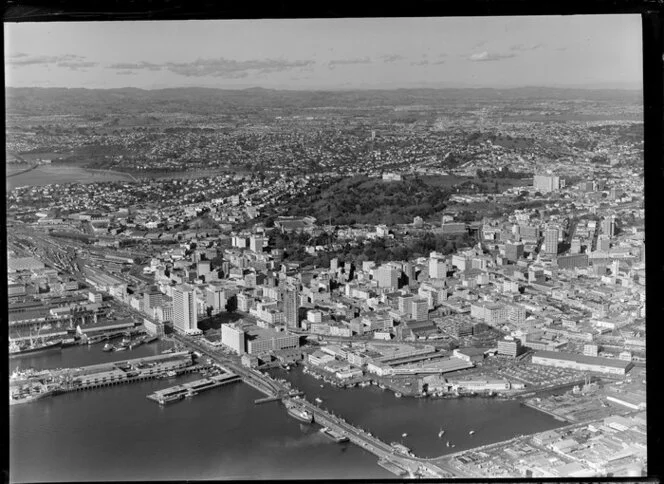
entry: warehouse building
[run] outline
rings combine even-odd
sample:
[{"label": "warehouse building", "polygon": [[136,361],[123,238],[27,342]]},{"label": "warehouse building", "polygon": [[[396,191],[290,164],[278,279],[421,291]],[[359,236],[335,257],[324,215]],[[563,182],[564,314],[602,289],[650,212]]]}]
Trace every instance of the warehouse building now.
[{"label": "warehouse building", "polygon": [[532,356],[532,363],[547,366],[572,369],[580,371],[584,371],[609,374],[621,376],[626,375],[633,366],[633,362],[616,359],[588,356],[584,355],[560,352],[544,351],[539,351]]}]

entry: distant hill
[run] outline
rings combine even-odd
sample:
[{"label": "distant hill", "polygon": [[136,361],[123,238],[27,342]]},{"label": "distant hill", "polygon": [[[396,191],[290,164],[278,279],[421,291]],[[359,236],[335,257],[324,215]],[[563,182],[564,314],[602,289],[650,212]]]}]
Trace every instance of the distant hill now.
[{"label": "distant hill", "polygon": [[297,91],[256,88],[237,90],[206,88],[176,88],[153,90],[133,88],[108,89],[62,88],[19,88],[7,87],[6,92],[6,108],[8,113],[29,115],[60,114],[93,114],[97,112],[126,114],[152,112],[185,112],[205,114],[221,113],[223,109],[245,108],[250,109],[286,107],[300,108],[311,107],[365,107],[381,105],[443,105],[464,100],[473,101],[567,100],[606,101],[624,103],[642,103],[642,94],[640,90],[601,89],[596,90],[537,87],[529,87],[505,89],[478,88],[412,89],[336,91]]}]

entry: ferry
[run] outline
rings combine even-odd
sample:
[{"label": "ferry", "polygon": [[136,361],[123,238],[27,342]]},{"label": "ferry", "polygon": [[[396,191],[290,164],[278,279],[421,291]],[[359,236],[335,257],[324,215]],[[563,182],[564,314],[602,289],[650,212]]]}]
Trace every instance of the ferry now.
[{"label": "ferry", "polygon": [[9,400],[9,404],[13,405],[25,403],[29,403],[53,394],[56,391],[53,389],[47,389],[36,393],[20,392],[10,393]]},{"label": "ferry", "polygon": [[341,433],[323,426],[320,430],[322,434],[338,443],[348,442],[349,438]]},{"label": "ferry", "polygon": [[287,409],[288,414],[300,421],[309,424],[313,422],[313,415],[309,412],[305,410],[297,405],[291,402],[284,402]]}]

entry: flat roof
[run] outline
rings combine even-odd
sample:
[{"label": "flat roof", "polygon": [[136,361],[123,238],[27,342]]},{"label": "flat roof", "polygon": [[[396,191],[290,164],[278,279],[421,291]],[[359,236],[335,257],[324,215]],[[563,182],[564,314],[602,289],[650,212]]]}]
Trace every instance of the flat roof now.
[{"label": "flat roof", "polygon": [[598,365],[625,369],[632,362],[609,358],[588,356],[584,355],[568,353],[542,350],[535,353],[532,358],[538,357],[557,360],[572,361],[579,363],[593,365]]}]

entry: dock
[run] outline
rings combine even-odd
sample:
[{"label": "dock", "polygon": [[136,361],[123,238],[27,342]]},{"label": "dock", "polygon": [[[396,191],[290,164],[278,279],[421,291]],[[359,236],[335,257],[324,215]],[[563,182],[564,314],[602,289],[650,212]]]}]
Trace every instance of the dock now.
[{"label": "dock", "polygon": [[161,405],[172,402],[178,401],[184,398],[194,396],[201,392],[214,388],[239,381],[241,380],[240,376],[233,373],[223,373],[225,374],[205,378],[155,391],[154,393],[147,395],[147,398],[156,402]]},{"label": "dock", "polygon": [[382,467],[394,474],[398,476],[403,476],[409,473],[408,471],[393,463],[389,461],[383,459],[379,459],[377,463]]}]

